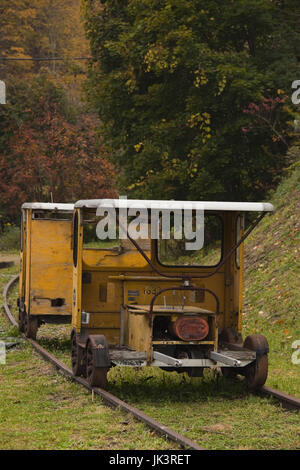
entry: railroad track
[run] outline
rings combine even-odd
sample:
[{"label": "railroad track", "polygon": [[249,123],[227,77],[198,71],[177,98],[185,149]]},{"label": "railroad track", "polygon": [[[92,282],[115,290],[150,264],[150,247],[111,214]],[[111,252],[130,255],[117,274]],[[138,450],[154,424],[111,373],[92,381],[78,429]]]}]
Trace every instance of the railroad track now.
[{"label": "railroad track", "polygon": [[[107,405],[120,408],[131,414],[138,420],[144,423],[158,434],[164,436],[180,445],[183,449],[200,450],[205,450],[196,443],[185,437],[179,434],[150,417],[134,407],[108,392],[99,388],[92,388],[86,380],[80,377],[74,376],[72,370],[70,369],[45,349],[36,341],[29,338],[26,338],[40,355],[55,366],[57,370],[77,383],[83,386],[94,394],[100,396]],[[12,314],[10,310],[7,298],[9,290],[18,279],[20,275],[15,275],[4,288],[3,292],[4,304],[4,311],[6,316],[12,325],[18,327],[18,323]]]},{"label": "railroad track", "polygon": [[[87,389],[93,393],[100,396],[107,405],[120,408],[131,414],[138,420],[142,422],[152,429],[158,434],[163,435],[175,442],[185,449],[200,450],[205,450],[196,443],[179,434],[150,417],[146,415],[136,408],[121,400],[117,397],[102,389],[98,388],[92,388],[86,380],[80,377],[76,377],[69,368],[50,353],[36,341],[28,338],[26,338],[40,355],[46,360],[52,363],[59,371]],[[271,388],[264,385],[258,393],[261,395],[274,397],[285,409],[300,410],[300,399]],[[7,301],[8,293],[13,284],[18,280],[19,276],[17,275],[10,280],[3,290],[4,306],[4,311],[6,316],[13,326],[19,327],[18,324],[11,312]]]}]

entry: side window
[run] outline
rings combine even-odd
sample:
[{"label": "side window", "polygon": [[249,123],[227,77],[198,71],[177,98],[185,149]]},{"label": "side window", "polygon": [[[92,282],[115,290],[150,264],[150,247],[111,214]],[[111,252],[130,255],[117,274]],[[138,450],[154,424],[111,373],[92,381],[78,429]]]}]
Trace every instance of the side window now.
[{"label": "side window", "polygon": [[73,227],[73,261],[74,267],[77,267],[78,253],[78,212],[76,212],[74,216]]},{"label": "side window", "polygon": [[98,250],[119,248],[120,244],[120,241],[118,237],[118,226],[116,232],[116,237],[115,239],[107,237],[107,238],[103,240],[97,237],[97,225],[100,220],[105,218],[103,217],[96,217],[92,218],[91,215],[88,219],[84,219],[83,226],[83,247],[86,249],[96,249]]},{"label": "side window", "polygon": [[217,266],[221,262],[223,251],[223,224],[222,220],[218,215],[210,214],[204,214],[204,246],[199,250],[186,250],[185,244],[187,239],[175,239],[174,234],[174,225],[171,224],[171,231],[172,237],[169,239],[159,239],[157,245],[157,255],[159,263],[164,266],[174,266],[178,267],[182,266],[209,267]]}]

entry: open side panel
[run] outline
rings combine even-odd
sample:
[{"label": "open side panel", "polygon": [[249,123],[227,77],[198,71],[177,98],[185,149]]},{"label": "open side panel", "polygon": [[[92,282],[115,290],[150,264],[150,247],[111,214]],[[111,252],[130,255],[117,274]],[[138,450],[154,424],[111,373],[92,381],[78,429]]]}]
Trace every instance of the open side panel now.
[{"label": "open side panel", "polygon": [[[235,261],[236,271],[235,278],[236,276],[235,285],[236,291],[235,296],[238,301],[238,317],[237,330],[240,334],[242,331],[242,320],[243,298],[243,294],[244,286],[243,288],[244,276],[244,243],[242,243],[239,248],[236,252],[236,257]],[[240,213],[236,218],[235,224],[236,234],[236,240],[237,242],[243,237],[244,233],[244,228],[245,221],[244,214]]]},{"label": "open side panel", "polygon": [[[110,247],[105,243],[98,239],[92,243],[97,247],[90,247],[91,243],[85,235],[89,234],[84,225],[83,234],[84,240],[81,254],[82,258],[82,272],[81,309],[84,322],[81,321],[81,338],[85,338],[90,334],[95,333],[100,334],[105,336],[107,341],[110,345],[119,345],[125,343],[122,336],[124,329],[124,285],[122,279],[126,271],[130,270],[141,275],[146,271],[151,272],[149,265],[142,256],[132,245],[128,240],[117,240]],[[150,257],[150,244],[148,243],[146,248]],[[86,219],[91,218],[91,215],[84,214]],[[95,225],[92,229],[92,234],[94,233]]]}]

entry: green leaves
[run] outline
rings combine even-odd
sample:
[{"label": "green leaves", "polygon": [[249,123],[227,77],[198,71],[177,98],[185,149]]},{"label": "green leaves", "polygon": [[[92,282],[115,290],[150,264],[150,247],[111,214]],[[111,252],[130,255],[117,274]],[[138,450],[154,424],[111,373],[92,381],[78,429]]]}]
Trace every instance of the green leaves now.
[{"label": "green leaves", "polygon": [[[282,143],[274,140],[269,126],[261,127],[259,132],[246,133],[242,130],[250,126],[254,116],[244,113],[251,102],[262,104],[264,99],[276,99],[278,89],[289,89],[287,66],[284,71],[286,83],[282,85],[283,77],[272,71],[278,70],[280,60],[285,60],[287,49],[292,69],[297,63],[294,47],[285,40],[281,23],[282,7],[265,0],[107,0],[103,5],[98,1],[86,2],[86,24],[94,59],[89,75],[88,90],[91,103],[98,111],[105,140],[110,143],[113,153],[111,158],[120,169],[120,187],[132,196],[201,199],[256,199],[264,196],[264,191],[272,185],[284,163]],[[279,108],[280,129],[287,127],[287,115]],[[260,183],[254,187],[251,182],[254,176]]]}]

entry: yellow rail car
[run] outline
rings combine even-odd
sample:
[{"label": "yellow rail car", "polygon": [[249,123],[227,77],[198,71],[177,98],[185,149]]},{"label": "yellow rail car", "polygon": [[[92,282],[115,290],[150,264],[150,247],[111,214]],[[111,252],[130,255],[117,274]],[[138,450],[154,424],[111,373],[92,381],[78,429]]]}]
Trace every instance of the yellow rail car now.
[{"label": "yellow rail car", "polygon": [[[266,203],[152,201],[120,200],[93,200],[79,201],[74,205],[73,226],[73,253],[72,364],[74,375],[86,375],[91,385],[105,387],[109,368],[113,366],[156,366],[168,371],[186,372],[191,376],[201,376],[204,368],[220,367],[225,375],[233,376],[238,373],[246,376],[249,388],[261,387],[267,378],[268,362],[268,343],[263,335],[251,335],[242,341],[243,253],[243,241],[266,214],[273,211],[273,205]],[[194,250],[185,248],[184,240],[175,236],[175,212],[189,206],[193,208],[191,214],[202,210],[203,246]],[[146,211],[157,210],[159,222],[154,231],[152,226],[158,223],[146,213],[148,235],[143,239],[136,239],[130,235],[130,224],[125,230],[124,222],[132,221],[132,215]],[[102,227],[111,210],[115,213],[115,224],[119,238],[114,240],[115,246],[106,240],[90,241],[91,229],[96,233]],[[173,235],[170,239],[161,237],[161,224],[164,214],[171,214],[170,231]],[[244,234],[244,213],[256,211],[261,213]],[[120,213],[129,207],[128,218]],[[158,226],[160,235],[155,238],[153,234]],[[97,216],[99,207],[101,215]]]},{"label": "yellow rail car", "polygon": [[71,321],[72,289],[72,218],[73,204],[35,203],[26,203],[22,205],[20,261],[20,275],[18,304],[19,310],[19,328],[28,337],[35,338],[40,323],[63,323]]}]

